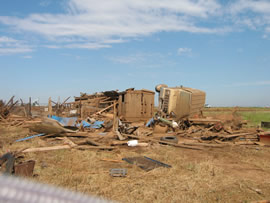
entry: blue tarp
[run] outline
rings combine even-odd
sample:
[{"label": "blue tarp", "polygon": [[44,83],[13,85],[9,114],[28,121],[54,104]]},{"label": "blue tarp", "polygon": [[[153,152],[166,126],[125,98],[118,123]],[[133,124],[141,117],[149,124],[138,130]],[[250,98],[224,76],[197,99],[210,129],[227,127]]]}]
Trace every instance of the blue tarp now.
[{"label": "blue tarp", "polygon": [[97,129],[102,127],[102,124],[104,124],[104,121],[96,121],[92,124],[91,124],[90,128],[96,128]]},{"label": "blue tarp", "polygon": [[[96,121],[92,124],[87,122],[83,120],[82,123],[83,127],[86,128],[93,128],[98,129],[102,127],[102,124],[104,124],[104,121]],[[79,126],[81,125],[80,123]]]},{"label": "blue tarp", "polygon": [[77,117],[58,117],[53,115],[51,118],[58,121],[60,123],[64,126],[69,126],[76,127],[76,125]]},{"label": "blue tarp", "polygon": [[14,142],[18,142],[30,139],[36,137],[42,136],[46,134],[45,133],[34,135],[20,139],[19,139]]},{"label": "blue tarp", "polygon": [[149,127],[154,124],[155,121],[154,118],[152,118],[147,122],[146,127]]},{"label": "blue tarp", "polygon": [[93,124],[89,123],[88,122],[83,120],[81,123],[76,123],[78,119],[77,117],[58,117],[53,115],[51,118],[58,121],[59,122],[64,126],[80,127],[82,124],[84,128],[93,128],[97,129],[101,128],[103,123],[105,122],[103,121],[95,121]]}]

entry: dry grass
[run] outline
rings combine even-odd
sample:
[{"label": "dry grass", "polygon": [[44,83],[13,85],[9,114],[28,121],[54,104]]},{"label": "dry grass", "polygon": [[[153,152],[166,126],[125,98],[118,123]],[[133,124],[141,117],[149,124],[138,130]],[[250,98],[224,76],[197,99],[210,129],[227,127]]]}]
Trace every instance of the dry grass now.
[{"label": "dry grass", "polygon": [[[202,151],[196,151],[171,147],[170,146],[152,145],[150,147],[144,148],[131,148],[125,147],[112,151],[95,151],[91,150],[83,151],[73,149],[56,151],[24,154],[24,160],[32,159],[36,160],[35,175],[32,179],[41,182],[56,185],[89,194],[94,195],[121,202],[247,202],[265,199],[270,199],[270,149],[258,147],[230,147],[219,149],[206,149]],[[106,158],[119,160],[124,157],[141,156],[150,157],[171,165],[171,169],[163,168],[157,168],[151,171],[146,172],[136,166],[125,163],[117,163],[107,162],[100,160]],[[45,141],[40,138],[35,138],[30,140],[10,145],[6,144],[1,148],[1,153],[11,150],[17,150],[26,147],[35,146],[56,145],[63,141]],[[0,141],[7,143],[15,140],[18,136],[23,137],[28,133],[20,129],[12,129],[6,130],[0,129]],[[128,175],[124,178],[114,178],[109,175],[110,168],[128,168]],[[262,194],[259,194],[253,190],[258,189],[262,190]]]}]

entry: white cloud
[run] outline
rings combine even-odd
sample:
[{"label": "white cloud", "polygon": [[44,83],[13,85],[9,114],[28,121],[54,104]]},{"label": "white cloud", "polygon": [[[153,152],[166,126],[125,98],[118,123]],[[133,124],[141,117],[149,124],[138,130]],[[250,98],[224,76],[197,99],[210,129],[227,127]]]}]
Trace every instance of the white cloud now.
[{"label": "white cloud", "polygon": [[[240,27],[256,30],[261,27],[267,31],[270,26],[270,1],[262,0],[234,0],[233,3],[222,3],[218,0],[133,0],[135,1],[127,0],[66,0],[64,5],[65,12],[56,14],[45,13],[35,13],[23,18],[7,16],[0,16],[0,23],[7,25],[12,31],[27,32],[34,33],[47,39],[45,47],[52,48],[79,48],[90,49],[109,48],[112,44],[121,43],[159,32],[179,32],[202,33],[208,34],[232,32]],[[51,0],[43,0],[40,4],[45,6],[50,4]],[[250,13],[256,13],[257,15],[250,15]]]},{"label": "white cloud", "polygon": [[178,55],[183,56],[181,55],[186,55],[190,56],[190,55],[192,51],[192,49],[190,48],[179,48],[177,52]]},{"label": "white cloud", "polygon": [[14,28],[19,31],[26,31],[36,33],[45,37],[49,40],[56,43],[63,39],[66,39],[65,45],[74,48],[98,48],[109,47],[109,44],[125,42],[127,40],[163,31],[182,31],[196,33],[220,33],[230,31],[227,27],[220,27],[210,28],[196,25],[201,20],[205,20],[212,16],[218,16],[221,10],[221,7],[216,0],[159,0],[137,0],[135,1],[121,0],[114,1],[102,0],[97,1],[93,0],[69,0],[67,6],[67,12],[60,14],[32,14],[27,17],[23,18],[4,16],[0,16],[0,22]]},{"label": "white cloud", "polygon": [[270,2],[265,0],[237,0],[239,1],[235,1],[232,5],[231,3],[230,9],[232,13],[237,14],[243,12],[241,13],[248,11],[253,11],[253,12],[269,14],[270,12]]},{"label": "white cloud", "polygon": [[1,37],[0,35],[0,55],[8,55],[22,53],[32,52],[34,50],[29,46],[27,45],[22,41],[17,40],[9,37],[3,36]]},{"label": "white cloud", "polygon": [[18,41],[9,37],[3,36],[1,37],[0,38],[0,43],[13,43]]},{"label": "white cloud", "polygon": [[237,25],[241,25],[250,29],[257,30],[266,28],[266,33],[267,31],[267,27],[270,26],[270,1],[262,0],[237,0],[232,3],[227,9],[228,13],[232,15],[232,21]]},{"label": "white cloud", "polygon": [[124,64],[128,64],[137,63],[143,61],[145,61],[145,55],[143,54],[132,54],[134,55],[122,56],[118,56],[108,57],[106,58],[116,63]]}]

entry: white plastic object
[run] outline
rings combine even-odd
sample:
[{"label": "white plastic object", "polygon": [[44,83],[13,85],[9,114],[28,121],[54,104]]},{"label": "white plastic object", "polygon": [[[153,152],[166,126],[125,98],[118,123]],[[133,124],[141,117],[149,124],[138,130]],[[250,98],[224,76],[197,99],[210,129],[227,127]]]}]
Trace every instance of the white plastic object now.
[{"label": "white plastic object", "polygon": [[138,145],[138,140],[131,140],[127,142],[127,145],[130,147],[134,147]]},{"label": "white plastic object", "polygon": [[173,128],[177,128],[178,126],[177,122],[173,121],[172,122],[172,126]]}]

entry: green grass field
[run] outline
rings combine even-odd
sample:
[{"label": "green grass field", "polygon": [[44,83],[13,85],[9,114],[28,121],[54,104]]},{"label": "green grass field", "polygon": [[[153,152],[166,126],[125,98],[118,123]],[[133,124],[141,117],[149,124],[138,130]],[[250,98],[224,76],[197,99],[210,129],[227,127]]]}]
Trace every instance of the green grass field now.
[{"label": "green grass field", "polygon": [[270,122],[270,112],[258,112],[254,111],[256,112],[241,112],[239,113],[245,121],[246,120],[247,120],[249,125],[252,126],[259,126],[261,125],[261,121],[266,121]]},{"label": "green grass field", "polygon": [[227,108],[223,107],[225,108],[208,108],[203,110],[204,115],[207,116],[214,117],[218,117],[221,115],[226,115],[228,116],[233,114],[233,112],[236,112],[237,115],[241,116],[243,120],[247,120],[248,124],[248,127],[256,127],[261,125],[261,121],[266,121],[270,122],[270,113],[269,108],[246,108],[248,107]]}]

